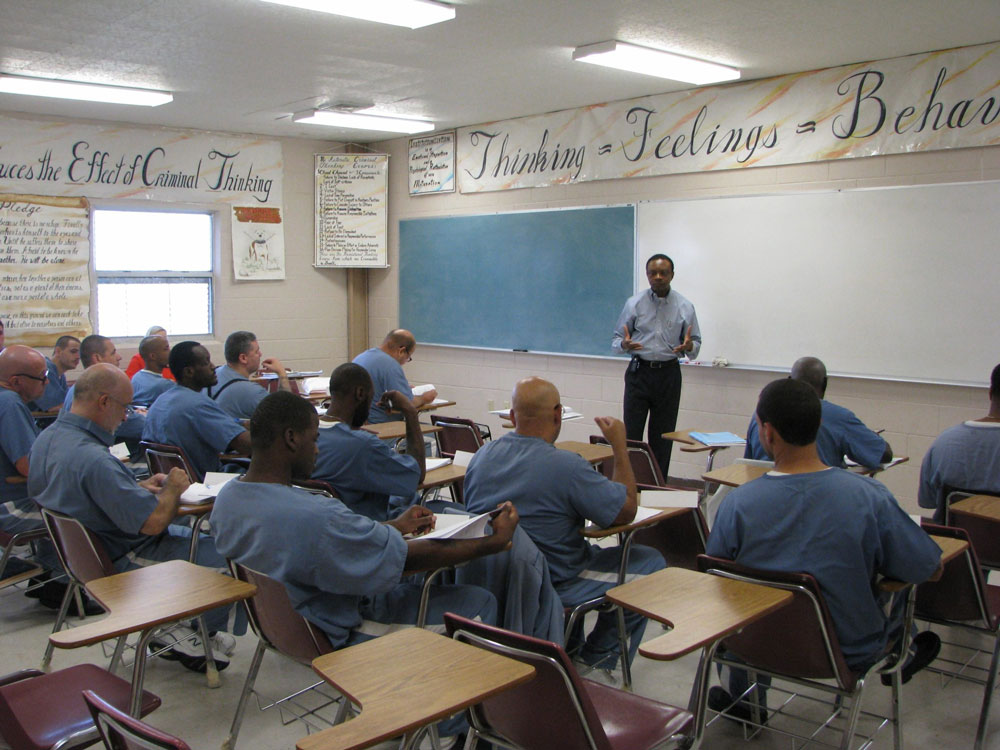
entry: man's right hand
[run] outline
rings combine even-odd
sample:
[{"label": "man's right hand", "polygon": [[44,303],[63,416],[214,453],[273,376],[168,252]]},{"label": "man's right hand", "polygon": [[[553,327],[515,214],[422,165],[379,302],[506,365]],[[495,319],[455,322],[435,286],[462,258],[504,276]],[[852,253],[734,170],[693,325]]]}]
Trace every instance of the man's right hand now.
[{"label": "man's right hand", "polygon": [[173,467],[167,475],[166,479],[163,483],[163,490],[172,490],[176,492],[178,496],[188,489],[190,483],[186,471],[177,467]]},{"label": "man's right hand", "polygon": [[512,537],[517,526],[519,519],[516,509],[511,501],[507,501],[498,506],[499,513],[491,519],[491,524],[493,532],[491,539],[501,544],[497,551],[505,550],[510,548]]},{"label": "man's right hand", "polygon": [[622,347],[623,351],[635,351],[643,348],[642,344],[632,341],[627,325],[623,327],[624,335],[622,341]]},{"label": "man's right hand", "polygon": [[410,411],[415,414],[416,410],[411,401],[405,395],[395,390],[385,391],[377,404],[388,413],[394,411],[398,411],[405,415]]},{"label": "man's right hand", "polygon": [[624,423],[620,420],[612,417],[604,416],[606,417],[595,417],[594,420],[604,436],[612,446],[626,447],[626,431]]}]

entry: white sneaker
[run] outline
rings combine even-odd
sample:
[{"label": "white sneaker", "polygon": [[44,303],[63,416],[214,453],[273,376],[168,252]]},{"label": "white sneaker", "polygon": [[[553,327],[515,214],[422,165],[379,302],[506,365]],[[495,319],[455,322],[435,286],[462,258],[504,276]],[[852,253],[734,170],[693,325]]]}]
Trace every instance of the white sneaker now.
[{"label": "white sneaker", "polygon": [[[157,633],[151,641],[157,648],[164,647],[168,649],[159,654],[162,659],[179,661],[183,666],[191,670],[202,673],[206,672],[206,661],[200,633],[186,625],[177,625],[170,629]],[[219,672],[223,670],[230,664],[225,647],[216,649],[216,641],[213,637],[213,659]],[[235,639],[232,639],[232,648],[235,648]]]},{"label": "white sneaker", "polygon": [[222,654],[226,656],[232,656],[236,648],[236,641],[235,637],[228,633],[218,631],[211,637],[212,643],[213,655],[218,654]]}]

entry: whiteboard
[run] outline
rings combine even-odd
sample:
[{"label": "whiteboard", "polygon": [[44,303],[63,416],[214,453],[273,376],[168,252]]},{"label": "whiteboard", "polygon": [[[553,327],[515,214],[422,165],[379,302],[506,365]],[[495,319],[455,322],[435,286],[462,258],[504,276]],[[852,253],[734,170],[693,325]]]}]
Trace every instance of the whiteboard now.
[{"label": "whiteboard", "polygon": [[636,287],[643,288],[645,259],[661,251],[675,260],[674,287],[695,304],[704,341],[698,360],[728,359],[730,366],[787,369],[801,355],[819,356],[833,374],[901,380],[981,385],[1000,359],[999,293],[1000,285],[1000,182],[977,183],[651,202],[638,205]]}]

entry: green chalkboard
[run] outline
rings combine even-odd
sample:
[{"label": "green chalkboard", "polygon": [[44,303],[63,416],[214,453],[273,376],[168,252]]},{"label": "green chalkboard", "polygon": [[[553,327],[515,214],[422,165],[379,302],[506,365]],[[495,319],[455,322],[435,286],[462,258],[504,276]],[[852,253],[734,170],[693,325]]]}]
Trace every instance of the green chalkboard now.
[{"label": "green chalkboard", "polygon": [[573,354],[611,356],[610,342],[617,317],[634,288],[635,206],[605,207],[400,220],[400,326],[410,329],[421,343]]}]

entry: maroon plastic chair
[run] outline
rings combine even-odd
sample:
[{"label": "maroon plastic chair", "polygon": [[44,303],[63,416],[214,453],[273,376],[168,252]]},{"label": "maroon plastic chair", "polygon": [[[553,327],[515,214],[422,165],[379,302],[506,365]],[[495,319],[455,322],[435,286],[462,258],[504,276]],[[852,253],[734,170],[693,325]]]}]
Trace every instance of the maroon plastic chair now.
[{"label": "maroon plastic chair", "polygon": [[313,494],[324,495],[333,498],[339,498],[339,495],[333,486],[326,481],[314,479],[292,479],[292,486],[302,489]]},{"label": "maroon plastic chair", "polygon": [[[257,588],[256,596],[242,601],[251,627],[258,638],[258,644],[250,664],[228,737],[223,744],[223,748],[231,750],[235,747],[248,700],[252,693],[265,651],[272,651],[303,665],[310,666],[313,659],[334,650],[325,634],[295,611],[283,584],[268,576],[229,559],[229,568],[235,579],[254,584]],[[312,729],[321,728],[309,722],[312,717],[328,723],[311,710],[302,715],[292,710],[289,700],[305,691],[300,691],[261,708],[285,707]],[[351,703],[343,698],[333,724],[344,720]],[[322,679],[304,690],[309,690],[326,684]]]},{"label": "maroon plastic chair", "polygon": [[97,731],[107,750],[151,750],[156,747],[165,750],[190,750],[190,746],[179,738],[161,731],[140,720],[133,718],[99,695],[94,691],[89,689],[82,692],[82,696],[89,710]]},{"label": "maroon plastic chair", "polygon": [[[854,672],[846,663],[824,598],[818,583],[812,576],[804,573],[763,571],[742,566],[730,560],[703,555],[699,559],[699,567],[705,572],[733,579],[782,589],[794,593],[790,604],[746,626],[738,633],[725,639],[714,657],[714,662],[734,668],[786,678],[814,689],[836,696],[827,724],[840,715],[845,700],[848,704],[841,745],[842,750],[851,747],[861,707],[863,689],[872,674],[891,674],[892,700],[892,717],[886,717],[893,726],[895,747],[902,747],[899,701],[901,683],[899,674],[909,643],[909,629],[912,622],[912,609],[908,610],[903,629],[907,636],[899,639],[884,656],[864,673]],[[907,584],[896,595],[908,596],[911,587]],[[723,650],[738,656],[738,661],[724,657]],[[750,700],[756,700],[757,690],[750,690]],[[800,738],[805,736],[782,732]]]},{"label": "maroon plastic chair", "polygon": [[43,573],[43,569],[37,566],[20,572],[8,574],[7,570],[8,562],[11,558],[14,547],[31,544],[47,536],[47,531],[43,528],[12,534],[0,530],[0,546],[2,546],[2,554],[0,554],[0,589],[22,582]]},{"label": "maroon plastic chair", "polygon": [[[992,695],[1000,662],[1000,586],[987,585],[973,544],[964,553],[946,563],[941,579],[918,584],[916,594],[915,617],[931,623],[940,624],[982,634],[992,639],[992,657],[983,680],[969,672],[980,671],[965,661],[956,661],[941,657],[928,670],[984,685],[984,694],[974,746],[975,750],[982,750],[988,726]],[[921,525],[928,533],[971,541],[969,535],[964,529],[941,526],[925,522]],[[972,646],[950,644],[954,647],[977,651]],[[937,664],[952,664],[954,669],[944,669]]]},{"label": "maroon plastic chair", "polygon": [[[117,573],[100,539],[75,519],[61,513],[41,508],[42,517],[69,582],[52,631],[57,632],[63,627],[71,601],[76,597],[78,611],[83,612],[80,595],[88,582]],[[55,646],[49,641],[46,646],[42,662],[43,669],[48,669]]]},{"label": "maroon plastic chair", "polygon": [[198,482],[202,480],[201,475],[194,469],[193,464],[181,447],[167,444],[163,444],[146,441],[140,441],[139,446],[144,452],[148,468],[151,476],[159,473],[168,474],[172,468],[182,468],[187,474],[190,482]]},{"label": "maroon plastic chair", "polygon": [[[647,443],[637,440],[626,440],[626,445],[638,489],[665,489],[667,486],[651,448]],[[606,459],[599,464],[600,471],[608,478],[612,478],[613,470],[613,459]],[[608,440],[601,435],[592,435],[588,438],[591,444],[609,445]]]},{"label": "maroon plastic chair", "polygon": [[[0,678],[0,736],[14,750],[48,750],[53,747],[68,748],[85,747],[99,741],[98,732],[81,692],[89,689],[98,693],[119,710],[127,709],[130,702],[131,686],[129,682],[95,665],[83,664],[46,674],[36,669],[27,669]],[[148,691],[142,691],[141,715],[147,715],[161,705],[160,698]]]},{"label": "maroon plastic chair", "polygon": [[705,518],[699,506],[668,518],[652,526],[639,529],[634,532],[634,543],[651,547],[658,550],[663,555],[668,567],[679,567],[698,571],[698,556],[705,553],[708,530]]},{"label": "maroon plastic chair", "polygon": [[448,634],[457,640],[530,664],[537,672],[532,680],[492,697],[469,709],[470,731],[487,742],[504,742],[528,750],[550,750],[554,748],[589,748],[593,750],[639,750],[662,746],[671,741],[680,747],[692,738],[687,735],[694,718],[688,711],[579,677],[563,647],[554,643],[491,626],[447,612],[444,617]]},{"label": "maroon plastic chair", "polygon": [[[443,457],[454,458],[456,451],[475,453],[485,443],[482,431],[485,427],[488,436],[488,427],[482,426],[470,419],[432,414],[430,418],[432,425],[443,427],[441,431],[434,433],[439,455]],[[464,481],[460,479],[451,485],[452,496],[455,502],[464,503],[464,497],[463,493]]]}]

